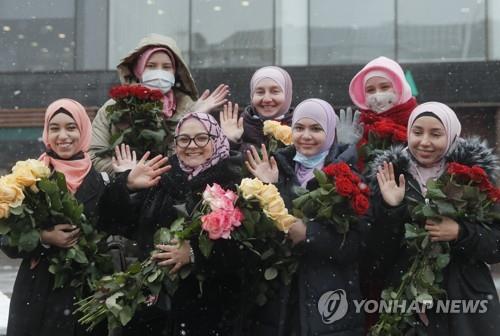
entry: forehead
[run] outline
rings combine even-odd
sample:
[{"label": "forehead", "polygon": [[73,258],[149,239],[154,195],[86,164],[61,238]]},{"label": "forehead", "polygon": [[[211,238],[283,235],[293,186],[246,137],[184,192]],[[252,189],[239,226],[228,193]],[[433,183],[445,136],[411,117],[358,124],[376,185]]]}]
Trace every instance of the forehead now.
[{"label": "forehead", "polygon": [[166,52],[162,51],[157,51],[150,56],[148,60],[148,63],[152,62],[161,63],[172,63],[171,59],[170,58]]},{"label": "forehead", "polygon": [[372,77],[366,81],[365,87],[371,86],[386,85],[393,86],[391,81],[388,79],[383,77],[377,76],[373,76],[375,77]]},{"label": "forehead", "polygon": [[445,129],[441,121],[434,117],[430,116],[426,116],[416,119],[412,126],[412,128],[420,128],[432,130],[436,129],[437,130],[441,130],[445,131]]},{"label": "forehead", "polygon": [[312,126],[317,125],[322,126],[317,121],[311,118],[310,118],[305,117],[300,119],[295,122],[295,125],[299,124],[303,126]]},{"label": "forehead", "polygon": [[264,78],[257,83],[254,90],[261,89],[277,88],[281,90],[281,88],[278,83],[274,80],[270,78]]},{"label": "forehead", "polygon": [[208,132],[207,131],[204,126],[198,119],[194,118],[191,118],[183,122],[179,129],[179,134],[183,134],[194,135],[198,133]]},{"label": "forehead", "polygon": [[75,120],[71,117],[65,113],[57,113],[49,122],[50,125],[56,125],[54,124],[61,125],[75,123]]}]

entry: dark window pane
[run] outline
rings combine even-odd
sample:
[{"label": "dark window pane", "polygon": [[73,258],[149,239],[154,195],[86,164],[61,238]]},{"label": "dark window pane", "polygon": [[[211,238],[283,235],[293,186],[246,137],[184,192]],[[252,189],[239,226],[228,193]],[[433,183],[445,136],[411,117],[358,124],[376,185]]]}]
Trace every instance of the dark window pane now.
[{"label": "dark window pane", "polygon": [[75,14],[74,1],[66,0],[41,0],[37,1],[15,0],[1,0],[0,5],[0,50],[0,71],[35,71],[58,70],[74,70],[74,52],[75,46],[74,38]]},{"label": "dark window pane", "polygon": [[394,58],[394,0],[379,0],[375,1],[357,0],[344,1],[336,0],[310,0],[310,42],[311,48],[310,53],[310,63],[315,65],[322,64],[357,63],[363,63],[381,55]]},{"label": "dark window pane", "polygon": [[454,61],[485,60],[485,5],[483,0],[421,0],[419,1],[398,1],[398,59],[403,62],[408,61]]},{"label": "dark window pane", "polygon": [[237,66],[255,66],[272,64],[274,60],[273,1],[267,0],[250,0],[246,1],[226,0],[193,0],[192,27],[192,46],[191,67],[212,67],[222,66],[226,67]]}]

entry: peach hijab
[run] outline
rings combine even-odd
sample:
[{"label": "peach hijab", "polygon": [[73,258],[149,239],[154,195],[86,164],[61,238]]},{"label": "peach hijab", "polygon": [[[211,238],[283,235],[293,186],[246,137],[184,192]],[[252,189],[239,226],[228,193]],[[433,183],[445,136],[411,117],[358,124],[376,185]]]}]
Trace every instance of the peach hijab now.
[{"label": "peach hijab", "polygon": [[[55,101],[49,105],[46,111],[45,116],[43,135],[43,141],[48,151],[41,155],[38,159],[55,170],[64,174],[66,179],[67,186],[71,193],[75,193],[92,167],[92,163],[88,151],[90,145],[91,135],[91,122],[85,109],[81,104],[76,101],[71,99],[64,98]],[[75,121],[80,132],[80,141],[78,145],[78,151],[83,153],[83,157],[79,157],[75,159],[63,159],[50,155],[51,150],[48,138],[49,124],[51,120],[62,108],[68,112]]]}]

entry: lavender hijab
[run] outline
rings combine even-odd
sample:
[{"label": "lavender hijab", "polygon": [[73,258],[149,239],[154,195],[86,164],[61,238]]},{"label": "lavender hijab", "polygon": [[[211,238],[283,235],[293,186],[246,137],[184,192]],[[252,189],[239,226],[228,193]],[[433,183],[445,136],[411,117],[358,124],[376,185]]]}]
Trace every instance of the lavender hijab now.
[{"label": "lavender hijab", "polygon": [[181,119],[177,125],[175,133],[175,136],[179,135],[180,128],[185,121],[191,119],[195,119],[202,123],[208,134],[212,135],[213,152],[211,157],[204,163],[196,167],[187,167],[179,158],[179,164],[182,170],[189,174],[188,178],[189,180],[206,170],[216,165],[220,161],[229,157],[229,141],[222,131],[222,130],[216,120],[210,115],[206,113],[194,112],[188,114]]},{"label": "lavender hijab", "polygon": [[337,120],[337,117],[333,108],[330,104],[323,100],[314,98],[312,99],[307,99],[299,104],[294,111],[292,122],[292,129],[297,122],[304,118],[308,118],[313,120],[320,124],[326,134],[326,138],[318,153],[312,156],[306,156],[297,151],[293,160],[296,162],[295,167],[296,176],[301,186],[304,187],[313,176],[314,169],[321,169],[324,164],[324,160],[333,144],[335,139],[335,132]]},{"label": "lavender hijab", "polygon": [[251,79],[250,84],[250,101],[251,101],[255,91],[257,85],[261,80],[268,79],[275,81],[284,93],[285,98],[283,104],[279,110],[276,116],[272,116],[272,119],[278,118],[282,116],[289,111],[291,105],[292,99],[292,81],[290,76],[287,71],[279,67],[275,66],[267,66],[259,69],[254,73]]},{"label": "lavender hijab", "polygon": [[[454,111],[446,105],[438,102],[428,102],[419,105],[414,109],[409,117],[407,135],[410,139],[411,128],[416,120],[420,117],[429,115],[437,118],[443,124],[447,137],[447,142],[446,149],[438,160],[429,167],[423,167],[415,160],[410,160],[410,172],[419,184],[421,191],[425,194],[427,190],[426,188],[426,184],[429,179],[435,179],[442,175],[446,168],[446,161],[444,157],[454,149],[461,132],[461,125]],[[410,147],[407,148],[414,158],[415,154]]]}]

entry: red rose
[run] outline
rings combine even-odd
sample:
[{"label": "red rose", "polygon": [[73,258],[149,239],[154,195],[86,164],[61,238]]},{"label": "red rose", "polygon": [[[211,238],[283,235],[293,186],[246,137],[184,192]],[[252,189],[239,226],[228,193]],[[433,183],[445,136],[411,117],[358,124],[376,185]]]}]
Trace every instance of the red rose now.
[{"label": "red rose", "polygon": [[338,176],[336,179],[335,183],[336,189],[338,194],[342,196],[347,197],[351,196],[354,192],[355,190],[355,186],[352,181],[348,178],[344,176]]},{"label": "red rose", "polygon": [[116,100],[124,98],[128,96],[129,94],[129,90],[128,86],[122,86],[124,85],[120,86],[116,86],[112,88],[111,88],[109,93],[110,97]]},{"label": "red rose", "polygon": [[454,162],[453,162],[449,164],[447,170],[449,174],[454,175],[460,175],[469,177],[470,175],[470,168],[467,166]]},{"label": "red rose", "polygon": [[351,205],[354,211],[357,215],[364,215],[368,210],[370,205],[368,199],[365,195],[361,194],[358,194],[353,197],[351,201]]},{"label": "red rose", "polygon": [[393,140],[399,142],[406,142],[407,140],[407,131],[406,127],[400,125],[394,124],[393,127]]},{"label": "red rose", "polygon": [[480,183],[483,181],[488,179],[488,177],[485,171],[480,167],[476,165],[475,165],[470,169],[469,174],[470,178],[475,182]]},{"label": "red rose", "polygon": [[370,189],[366,183],[361,182],[357,184],[359,185],[358,186],[359,192],[360,193],[364,195],[369,196],[370,194]]},{"label": "red rose", "polygon": [[392,137],[394,128],[395,128],[395,124],[389,120],[383,119],[385,120],[375,122],[374,124],[373,131],[376,135],[382,138]]},{"label": "red rose", "polygon": [[163,93],[159,90],[151,90],[150,95],[150,99],[153,100],[162,100],[163,98]]}]

